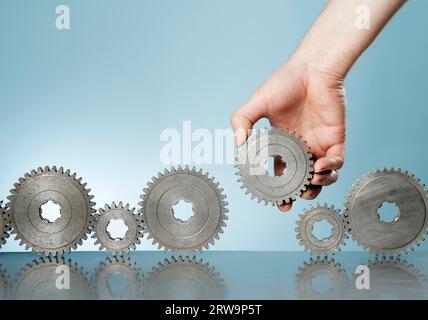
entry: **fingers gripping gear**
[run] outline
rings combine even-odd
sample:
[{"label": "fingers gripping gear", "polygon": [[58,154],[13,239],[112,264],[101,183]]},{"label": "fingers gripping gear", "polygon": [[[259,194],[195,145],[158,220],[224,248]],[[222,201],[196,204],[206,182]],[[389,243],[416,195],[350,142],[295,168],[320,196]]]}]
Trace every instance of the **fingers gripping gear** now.
[{"label": "fingers gripping gear", "polygon": [[[240,178],[237,182],[242,182],[242,188],[246,188],[246,194],[250,194],[252,199],[257,198],[259,202],[264,201],[266,205],[270,202],[272,205],[292,202],[303,193],[307,188],[313,175],[313,162],[312,157],[304,141],[293,132],[282,129],[274,128],[269,131],[265,130],[253,134],[248,138],[247,142],[238,149],[237,167]],[[265,168],[268,157],[280,156],[285,164],[285,170],[281,176],[269,176]]]}]

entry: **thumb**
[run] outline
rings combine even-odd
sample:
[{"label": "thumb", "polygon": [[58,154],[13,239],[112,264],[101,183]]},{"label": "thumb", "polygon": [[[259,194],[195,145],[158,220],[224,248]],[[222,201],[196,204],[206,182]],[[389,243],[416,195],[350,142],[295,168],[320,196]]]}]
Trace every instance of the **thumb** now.
[{"label": "thumb", "polygon": [[267,100],[265,95],[260,91],[258,91],[241,107],[232,115],[230,120],[235,136],[235,142],[238,147],[245,143],[248,137],[253,126],[257,121],[265,116],[267,107]]}]

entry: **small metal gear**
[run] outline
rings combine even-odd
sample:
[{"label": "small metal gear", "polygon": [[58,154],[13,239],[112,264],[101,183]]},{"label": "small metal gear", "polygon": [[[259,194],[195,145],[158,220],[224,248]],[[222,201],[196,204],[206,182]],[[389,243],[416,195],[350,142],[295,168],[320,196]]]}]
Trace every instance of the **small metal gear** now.
[{"label": "small metal gear", "polygon": [[224,282],[214,268],[200,259],[179,256],[177,257],[172,257],[161,262],[150,272],[144,283],[143,288],[144,298],[148,300],[214,300],[223,299],[225,295],[225,289]]},{"label": "small metal gear", "polygon": [[[107,258],[104,262],[101,262],[95,273],[93,280],[93,285],[96,297],[101,300],[135,300],[140,298],[142,289],[141,270],[129,257],[127,258],[115,256],[111,258]],[[110,288],[109,279],[116,274],[120,274],[126,282],[125,286],[122,291],[117,294]]]},{"label": "small metal gear", "polygon": [[[92,207],[96,204],[92,201],[93,197],[89,194],[91,189],[86,189],[86,183],[82,185],[82,178],[78,179],[76,174],[62,168],[45,166],[45,168],[39,168],[28,173],[15,184],[8,198],[10,202],[7,205],[10,215],[13,229],[11,233],[16,233],[15,239],[20,241],[20,245],[25,245],[26,250],[30,248],[34,251],[48,255],[62,254],[72,249],[76,249],[85,240],[90,232],[90,228],[93,223],[92,214],[96,212]],[[61,208],[61,217],[52,223],[41,216],[41,207],[49,201],[58,204]]]},{"label": "small metal gear", "polygon": [[[157,243],[159,248],[182,252],[206,249],[223,233],[228,212],[226,198],[218,184],[206,174],[193,168],[179,166],[178,169],[172,167],[170,171],[165,169],[164,173],[159,173],[157,177],[153,177],[152,182],[148,182],[148,188],[144,189],[144,193],[141,197],[143,201],[139,203],[145,229],[144,232],[148,234],[148,239],[153,239],[153,244]],[[174,216],[173,207],[181,200],[192,203],[194,214],[188,221],[182,221]]]},{"label": "small metal gear", "polygon": [[[94,233],[92,238],[96,239],[95,244],[99,245],[101,250],[106,249],[112,252],[113,255],[127,253],[131,250],[135,250],[137,245],[141,243],[140,238],[142,237],[143,225],[139,215],[135,215],[135,208],[131,209],[129,204],[124,205],[120,201],[118,205],[114,202],[110,205],[106,204],[104,208],[99,209],[99,214],[94,215],[95,226],[93,228]],[[110,222],[118,219],[122,219],[128,229],[124,237],[120,239],[114,239],[107,230]]]},{"label": "small metal gear", "polygon": [[[392,169],[382,169],[367,174],[354,184],[349,192],[345,205],[346,211],[347,227],[353,239],[366,249],[374,253],[384,255],[396,255],[412,250],[420,244],[427,232],[428,222],[428,196],[424,185],[414,176],[405,171]],[[399,215],[395,220],[389,223],[381,220],[378,211],[381,205],[386,202],[393,203],[398,207]]]},{"label": "small metal gear", "polygon": [[368,294],[383,299],[387,298],[390,299],[425,299],[427,295],[427,280],[421,272],[411,264],[406,261],[396,257],[379,257],[368,262],[368,267],[370,271],[370,290],[368,290]]},{"label": "small metal gear", "polygon": [[[341,250],[341,246],[344,245],[344,242],[347,237],[345,227],[345,217],[341,214],[340,210],[336,209],[333,206],[329,207],[326,203],[322,206],[318,205],[315,207],[311,207],[304,212],[306,213],[299,215],[296,230],[297,234],[296,236],[299,241],[299,244],[303,246],[314,255],[327,255]],[[323,220],[326,220],[332,227],[331,235],[325,239],[319,239],[313,234],[314,224]]]},{"label": "small metal gear", "polygon": [[[304,262],[303,267],[300,267],[296,277],[296,289],[301,299],[315,300],[316,299],[343,299],[343,296],[347,291],[349,287],[349,280],[344,270],[341,265],[333,260],[326,257],[322,258],[318,257],[315,260],[311,258],[309,262]],[[312,281],[320,276],[326,276],[329,281],[329,285],[322,288],[317,288]]]},{"label": "small metal gear", "polygon": [[82,300],[90,298],[90,287],[82,268],[63,257],[42,257],[28,264],[18,273],[11,287],[11,299],[20,300]]},{"label": "small metal gear", "polygon": [[5,208],[3,208],[3,203],[4,202],[0,201],[0,248],[6,243],[6,239],[10,236],[9,231],[11,230],[10,225],[10,216]]},{"label": "small metal gear", "polygon": [[[247,140],[247,142],[238,149],[237,168],[240,179],[237,181],[242,183],[242,188],[246,188],[246,194],[251,194],[251,199],[257,198],[259,203],[263,201],[266,206],[269,202],[273,205],[287,203],[296,200],[307,188],[313,175],[313,163],[312,156],[305,142],[294,132],[290,132],[284,129],[273,128],[269,131],[266,129],[251,135]],[[268,157],[281,156],[282,160],[285,164],[285,170],[281,176],[269,176],[265,168]]]}]

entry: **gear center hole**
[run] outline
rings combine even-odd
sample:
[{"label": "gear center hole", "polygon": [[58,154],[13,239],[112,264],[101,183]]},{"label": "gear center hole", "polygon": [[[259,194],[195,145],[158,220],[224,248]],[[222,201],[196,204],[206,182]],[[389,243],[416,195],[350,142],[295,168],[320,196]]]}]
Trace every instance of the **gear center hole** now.
[{"label": "gear center hole", "polygon": [[284,173],[286,169],[286,164],[285,162],[280,155],[272,155],[274,156],[270,156],[266,159],[265,168],[267,174],[272,177],[278,176],[282,176]]},{"label": "gear center hole", "polygon": [[111,297],[115,298],[116,299],[123,299],[125,296],[126,290],[129,284],[128,280],[125,275],[119,272],[114,272],[108,277],[107,282],[107,286]]},{"label": "gear center hole", "polygon": [[186,222],[190,220],[194,215],[194,210],[193,205],[190,201],[186,200],[180,200],[175,204],[171,210],[174,218],[181,222]]},{"label": "gear center hole", "polygon": [[128,231],[128,227],[123,219],[117,218],[119,219],[112,219],[108,224],[106,229],[107,233],[111,239],[115,241],[119,241],[124,239]]},{"label": "gear center hole", "polygon": [[42,205],[39,210],[40,216],[40,217],[48,223],[53,223],[60,219],[61,217],[61,206],[53,201],[48,201]]},{"label": "gear center hole", "polygon": [[323,220],[317,221],[315,222],[313,226],[312,233],[315,238],[320,241],[324,241],[328,240],[332,237],[333,231],[333,227],[331,223],[325,219],[321,219]]},{"label": "gear center hole", "polygon": [[381,221],[385,223],[392,224],[398,221],[400,214],[399,209],[396,203],[395,203],[387,201],[382,203],[379,207],[377,211],[378,216],[380,220]]}]

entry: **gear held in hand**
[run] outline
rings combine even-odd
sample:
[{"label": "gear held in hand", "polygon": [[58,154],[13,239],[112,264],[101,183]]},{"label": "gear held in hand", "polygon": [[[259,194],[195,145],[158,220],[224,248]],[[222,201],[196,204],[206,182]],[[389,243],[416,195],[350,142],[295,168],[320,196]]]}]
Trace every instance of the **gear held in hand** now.
[{"label": "gear held in hand", "polygon": [[[145,228],[144,232],[148,234],[148,239],[153,239],[153,244],[157,243],[159,248],[176,251],[192,251],[206,249],[223,233],[223,229],[226,225],[227,216],[228,212],[226,198],[218,184],[206,174],[193,168],[179,166],[178,169],[174,168],[165,171],[152,179],[141,198],[140,206]],[[175,216],[173,207],[182,200],[193,205],[193,215],[186,222]]]},{"label": "gear held in hand", "polygon": [[[294,132],[290,132],[285,129],[273,128],[269,131],[264,129],[252,134],[247,140],[245,144],[239,147],[236,167],[238,170],[237,174],[241,177],[238,181],[242,183],[242,188],[246,188],[246,194],[250,194],[252,199],[257,198],[259,202],[271,203],[272,205],[288,203],[295,200],[306,190],[309,185],[313,175],[313,161],[312,156],[305,142]],[[269,157],[280,157],[285,166],[283,173],[281,175],[271,176],[267,173],[266,166]]]}]

